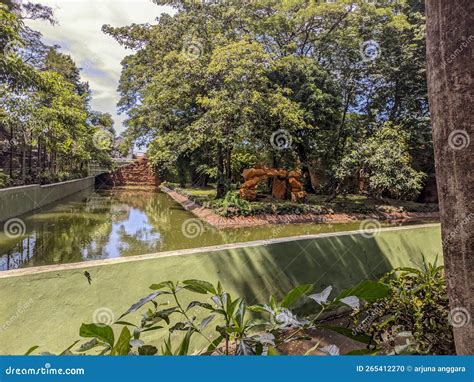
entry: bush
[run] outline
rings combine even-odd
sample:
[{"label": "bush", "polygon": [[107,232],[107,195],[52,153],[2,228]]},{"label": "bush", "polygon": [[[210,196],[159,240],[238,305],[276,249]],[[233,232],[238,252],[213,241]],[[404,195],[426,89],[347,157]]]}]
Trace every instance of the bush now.
[{"label": "bush", "polygon": [[359,175],[367,182],[366,191],[371,195],[378,198],[385,196],[400,199],[414,200],[423,188],[423,181],[426,176],[423,172],[417,171],[412,167],[412,159],[410,155],[406,135],[398,128],[387,123],[371,137],[361,142],[354,143],[352,150],[341,160],[341,162],[335,170],[336,179],[342,184],[352,177]]},{"label": "bush", "polygon": [[353,318],[356,332],[371,336],[380,353],[387,354],[413,353],[420,354],[455,354],[452,330],[448,319],[449,311],[443,267],[427,264],[423,270],[408,268],[400,268],[386,276],[391,292],[389,296],[366,305],[360,310],[353,313]]},{"label": "bush", "polygon": [[7,175],[1,170],[0,171],[0,188],[4,188],[9,187],[10,183],[10,177]]},{"label": "bush", "polygon": [[241,198],[237,192],[233,191],[229,191],[223,199],[217,199],[210,202],[210,206],[214,209],[217,214],[223,216],[227,217],[238,216],[247,216],[252,214],[252,210],[251,206],[249,202]]},{"label": "bush", "polygon": [[284,215],[293,214],[297,215],[310,214],[317,214],[332,213],[332,211],[321,206],[317,205],[311,205],[289,202],[291,201],[283,201],[267,202],[263,201],[249,202],[240,198],[237,192],[228,192],[224,199],[211,200],[203,203],[203,206],[214,210],[218,215],[226,217],[245,216],[253,216],[269,214]]},{"label": "bush", "polygon": [[[341,328],[319,323],[319,319],[323,313],[349,303],[354,298],[369,299],[373,295],[385,295],[388,289],[380,283],[369,281],[342,292],[332,300],[328,299],[333,287],[326,288],[323,292],[309,295],[313,288],[311,284],[297,286],[280,299],[271,296],[267,304],[249,306],[244,298],[234,298],[222,288],[220,282],[215,286],[206,281],[196,280],[187,280],[182,282],[165,281],[150,286],[152,293],[136,302],[113,323],[118,330],[114,331],[112,326],[101,323],[82,324],[79,334],[84,341],[76,347],[77,341],[60,354],[64,355],[89,353],[104,355],[184,355],[188,354],[205,355],[213,354],[260,355],[275,355],[279,346],[299,338],[295,334],[309,329],[324,328],[341,332]],[[305,296],[306,300],[319,307],[319,313],[310,319],[301,319],[289,309]],[[146,344],[141,337],[151,331],[160,331],[165,334],[165,339],[160,344],[160,348],[150,344]],[[320,348],[319,344],[312,349],[331,354],[338,354],[339,350],[335,344]],[[142,320],[136,324],[128,322],[126,317],[142,309]],[[197,344],[192,341],[198,336],[207,343],[202,349],[196,349]],[[190,304],[184,304],[181,297],[184,292],[193,294]],[[367,343],[369,339],[366,335],[351,335],[351,338]],[[26,354],[31,354],[39,347],[34,345]],[[115,336],[116,331],[120,333],[119,338]],[[252,315],[261,316],[252,319]]]},{"label": "bush", "polygon": [[[309,330],[320,329],[331,330],[359,342],[365,347],[348,354],[454,354],[453,336],[448,320],[448,305],[442,267],[429,265],[423,270],[402,268],[390,273],[379,281],[365,281],[341,292],[331,299],[332,287],[328,287],[319,293],[309,294],[313,289],[313,284],[300,285],[292,289],[281,300],[271,296],[268,303],[248,306],[244,298],[233,298],[219,283],[215,286],[206,281],[188,280],[181,282],[164,281],[150,286],[152,292],[132,305],[114,324],[119,330],[114,331],[111,326],[99,323],[82,324],[79,335],[85,340],[75,352],[114,355],[146,355],[225,354],[256,355],[277,354],[281,345],[300,338]],[[327,324],[326,313],[341,314],[341,308],[352,309],[352,320],[347,321],[347,327]],[[143,341],[142,334],[151,331],[160,331],[167,336],[159,348]],[[317,313],[300,318],[291,310],[301,301],[312,304],[311,311],[317,306]],[[314,349],[331,355],[340,354],[337,345],[319,347],[319,343]],[[134,324],[127,321],[127,316],[142,309],[142,321]],[[192,341],[196,335],[207,341],[207,345],[201,349],[193,350],[197,344]],[[185,306],[181,297],[184,292],[193,294],[191,302]],[[63,354],[72,354],[72,348],[80,341],[76,341]],[[114,332],[120,332],[119,338],[115,338]],[[36,345],[28,353],[36,350]],[[354,328],[349,328],[352,321]]]}]

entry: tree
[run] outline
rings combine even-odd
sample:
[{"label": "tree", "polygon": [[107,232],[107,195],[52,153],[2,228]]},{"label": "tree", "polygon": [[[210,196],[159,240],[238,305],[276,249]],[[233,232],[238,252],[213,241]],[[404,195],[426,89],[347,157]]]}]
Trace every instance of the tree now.
[{"label": "tree", "polygon": [[474,124],[474,115],[471,110],[474,99],[474,88],[471,81],[474,76],[474,65],[472,61],[474,46],[472,38],[469,34],[473,27],[474,3],[470,0],[458,0],[451,2],[444,2],[436,0],[426,0],[427,24],[427,48],[429,100],[431,117],[433,124],[433,137],[435,152],[435,160],[441,217],[444,259],[456,348],[458,354],[474,354],[474,335],[472,315],[474,288],[474,173],[472,169],[472,160],[474,156],[473,128]]},{"label": "tree", "polygon": [[[122,97],[119,103],[120,110],[127,113],[127,136],[148,147],[148,156],[163,175],[179,176],[181,184],[186,181],[186,172],[204,174],[219,183],[218,196],[224,195],[230,180],[235,178],[233,153],[251,151],[258,156],[250,161],[255,164],[302,169],[306,191],[332,192],[337,186],[336,174],[332,171],[351,150],[351,144],[372,137],[386,121],[399,126],[407,142],[406,157],[415,171],[430,171],[431,137],[427,111],[424,46],[424,13],[423,0],[379,0],[373,3],[362,0],[341,0],[334,3],[302,0],[265,0],[213,2],[202,2],[186,0],[154,0],[156,4],[174,6],[178,11],[174,16],[160,15],[156,25],[134,25],[117,28],[104,26],[103,30],[113,36],[121,45],[136,51],[124,59],[122,75],[119,87]],[[268,144],[272,133],[283,132],[288,147],[278,150]],[[362,49],[368,44],[375,54]],[[397,182],[391,171],[389,182]]]},{"label": "tree", "polygon": [[375,197],[390,197],[398,199],[413,199],[417,197],[422,187],[425,174],[412,168],[412,159],[408,151],[407,136],[399,126],[393,127],[389,122],[378,128],[377,132],[373,135],[360,141],[355,141],[351,149],[336,168],[335,174],[341,185],[348,181],[356,173],[359,186],[363,185],[364,190]]}]

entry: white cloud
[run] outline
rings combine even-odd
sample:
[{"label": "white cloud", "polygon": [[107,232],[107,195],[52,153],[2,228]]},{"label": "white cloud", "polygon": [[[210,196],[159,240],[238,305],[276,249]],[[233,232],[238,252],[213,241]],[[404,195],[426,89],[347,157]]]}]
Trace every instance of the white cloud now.
[{"label": "white cloud", "polygon": [[126,116],[117,116],[116,107],[119,96],[117,89],[121,71],[121,62],[124,57],[132,52],[122,47],[111,37],[103,33],[101,29],[104,24],[109,24],[116,27],[129,25],[133,23],[153,23],[160,14],[165,13],[174,14],[173,8],[154,5],[150,0],[40,0],[36,2],[53,7],[58,24],[53,26],[46,22],[40,21],[28,20],[27,24],[33,29],[39,31],[43,34],[45,43],[52,45],[56,44],[62,47],[61,51],[71,56],[79,67],[83,68],[81,75],[83,80],[89,82],[93,94],[92,101],[92,109],[111,113],[115,121],[115,127],[118,132],[123,132],[122,123]]}]

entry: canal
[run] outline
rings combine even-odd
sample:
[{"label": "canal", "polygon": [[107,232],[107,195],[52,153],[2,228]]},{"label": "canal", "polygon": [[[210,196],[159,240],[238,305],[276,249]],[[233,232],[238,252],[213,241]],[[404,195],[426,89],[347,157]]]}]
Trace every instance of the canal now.
[{"label": "canal", "polygon": [[0,232],[0,270],[5,270],[54,264],[60,264],[147,254],[172,250],[185,249],[229,243],[233,243],[309,234],[355,230],[359,229],[359,223],[341,224],[299,224],[242,228],[216,229],[195,218],[191,213],[185,210],[165,193],[133,190],[109,190],[105,191],[87,190],[27,215],[20,217],[22,226],[14,232],[9,232],[5,229]]}]

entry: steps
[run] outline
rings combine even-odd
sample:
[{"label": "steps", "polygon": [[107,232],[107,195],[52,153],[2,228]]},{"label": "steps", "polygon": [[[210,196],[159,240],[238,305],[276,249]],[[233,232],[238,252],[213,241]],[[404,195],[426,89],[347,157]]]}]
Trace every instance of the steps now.
[{"label": "steps", "polygon": [[134,187],[159,187],[160,182],[155,175],[149,163],[146,159],[141,159],[122,167],[113,173],[107,174],[104,179],[100,179],[100,182],[108,186],[117,187],[133,186]]}]

